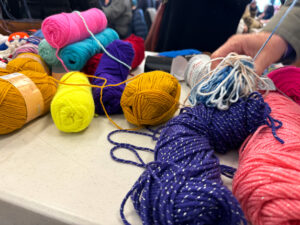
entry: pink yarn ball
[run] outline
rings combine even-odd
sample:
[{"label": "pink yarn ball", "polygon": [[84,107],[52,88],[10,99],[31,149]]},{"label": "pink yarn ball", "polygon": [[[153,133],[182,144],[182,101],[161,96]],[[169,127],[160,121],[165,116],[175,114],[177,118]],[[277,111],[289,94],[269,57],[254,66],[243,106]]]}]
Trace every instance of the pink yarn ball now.
[{"label": "pink yarn ball", "polygon": [[280,90],[299,104],[300,104],[300,68],[299,68],[292,66],[288,66],[273,71],[267,76],[271,79],[272,79],[276,87]]},{"label": "pink yarn ball", "polygon": [[240,203],[247,219],[254,225],[296,225],[300,224],[300,106],[283,95],[274,92],[267,95],[265,100],[270,106],[272,110],[271,116],[281,121],[284,125],[277,131],[277,135],[286,142],[283,144],[279,143],[274,137],[270,128],[266,126],[262,126],[250,137],[245,142],[240,151],[239,165],[233,180],[233,192]]},{"label": "pink yarn ball", "polygon": [[[91,36],[90,35],[85,26],[84,23],[80,17],[75,11],[71,13],[62,13],[50,16],[45,19],[42,24],[42,31],[48,43],[54,48],[59,49],[69,44],[83,40]],[[107,19],[105,15],[101,10],[96,8],[93,8],[80,13],[85,20],[88,27],[93,34],[99,33],[106,28],[107,24]]]}]

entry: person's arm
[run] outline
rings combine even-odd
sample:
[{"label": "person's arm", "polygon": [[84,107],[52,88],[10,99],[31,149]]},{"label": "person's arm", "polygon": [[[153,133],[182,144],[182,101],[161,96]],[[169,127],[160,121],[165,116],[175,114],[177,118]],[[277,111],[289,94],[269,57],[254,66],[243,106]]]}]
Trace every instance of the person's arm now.
[{"label": "person's arm", "polygon": [[[262,74],[265,69],[272,64],[281,60],[284,55],[290,50],[289,45],[294,49],[298,58],[300,58],[300,2],[298,2],[285,19],[269,42],[261,53],[255,61],[255,69],[258,74]],[[254,57],[258,51],[267,39],[274,28],[277,24],[280,19],[287,9],[289,5],[291,5],[292,1],[288,0],[285,6],[283,6],[277,14],[270,20],[269,24],[265,27],[263,32],[256,34],[234,35],[224,44],[212,54],[212,59],[220,57],[225,57],[231,52],[236,52],[237,54],[246,55]],[[212,68],[215,68],[220,61],[216,61],[212,63]]]},{"label": "person's arm", "polygon": [[[290,12],[289,14],[278,28],[276,32],[275,33],[281,37],[295,50],[296,54],[296,58],[300,58],[300,1],[298,0],[298,1],[294,7]],[[285,4],[281,8],[274,16],[264,28],[263,31],[268,32],[272,32],[272,31],[278,23],[280,19],[286,11],[293,1],[291,0],[287,0]]]},{"label": "person's arm", "polygon": [[123,14],[126,9],[125,1],[123,0],[111,0],[111,1],[108,6],[102,8],[108,20],[108,21],[112,21],[119,17],[119,16]]}]

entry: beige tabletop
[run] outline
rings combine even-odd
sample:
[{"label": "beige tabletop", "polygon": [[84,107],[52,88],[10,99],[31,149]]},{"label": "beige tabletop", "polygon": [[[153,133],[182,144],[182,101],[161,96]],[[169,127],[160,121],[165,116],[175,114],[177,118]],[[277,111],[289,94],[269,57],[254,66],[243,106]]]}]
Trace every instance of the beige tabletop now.
[{"label": "beige tabletop", "polygon": [[[108,133],[116,129],[104,115],[94,118],[90,126],[83,132],[75,134],[69,134],[61,132],[55,127],[50,114],[49,114],[31,122],[22,129],[12,134],[0,136],[0,225],[115,225],[122,224],[119,214],[120,205],[124,197],[143,171],[141,168],[116,162],[111,159],[110,152],[112,146],[107,140]],[[115,136],[115,140],[124,141],[141,146],[155,147],[155,142],[145,137],[124,134]],[[127,202],[125,212],[127,218],[133,225],[142,223],[133,208],[131,201]],[[220,157],[222,163],[237,167],[237,152],[233,151],[228,154]],[[116,115],[111,118],[123,127],[131,127],[122,115]],[[186,97],[190,89],[182,81],[181,103]],[[117,153],[120,158],[134,159],[133,155],[124,150]],[[153,154],[143,153],[143,159],[147,162],[153,161]],[[143,72],[143,64],[133,72],[137,74]],[[231,188],[231,181],[226,179],[225,184]]]}]

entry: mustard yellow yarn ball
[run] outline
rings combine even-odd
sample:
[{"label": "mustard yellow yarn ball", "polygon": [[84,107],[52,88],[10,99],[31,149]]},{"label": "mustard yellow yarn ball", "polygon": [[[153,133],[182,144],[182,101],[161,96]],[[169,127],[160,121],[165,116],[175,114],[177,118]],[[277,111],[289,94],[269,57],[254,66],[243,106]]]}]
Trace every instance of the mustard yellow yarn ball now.
[{"label": "mustard yellow yarn ball", "polygon": [[91,87],[87,86],[79,86],[75,84],[84,84],[88,85],[90,84],[87,77],[83,73],[79,72],[71,72],[64,75],[60,80],[64,82],[70,84],[74,84],[74,86],[60,84],[51,104],[51,113],[53,120],[55,124],[58,129],[64,132],[79,132],[87,128],[91,122],[94,116],[95,107],[91,91]]},{"label": "mustard yellow yarn ball", "polygon": [[127,84],[121,98],[121,106],[124,113],[125,118],[131,123],[138,126],[151,125],[158,125],[166,122],[172,118],[178,107],[179,98],[180,98],[181,87],[178,81],[171,74],[161,71],[153,71],[141,75],[136,79],[132,81]]}]

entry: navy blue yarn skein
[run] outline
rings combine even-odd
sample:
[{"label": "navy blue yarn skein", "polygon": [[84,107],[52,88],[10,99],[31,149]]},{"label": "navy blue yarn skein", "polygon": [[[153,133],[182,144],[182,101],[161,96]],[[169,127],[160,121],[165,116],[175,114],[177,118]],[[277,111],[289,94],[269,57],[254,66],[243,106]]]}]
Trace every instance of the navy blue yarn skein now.
[{"label": "navy blue yarn skein", "polygon": [[[129,69],[123,65],[111,58],[105,53],[104,53],[99,64],[95,73],[95,76],[105,78],[107,81],[106,85],[113,84],[117,84],[121,82],[126,80],[129,73]],[[106,110],[108,114],[113,114],[122,113],[122,109],[120,105],[120,100],[126,84],[123,84],[118,86],[112,87],[105,87],[103,90],[103,95],[102,100]],[[131,44],[127,42],[119,40],[116,40],[109,45],[108,44],[107,50],[110,54],[129,65],[131,65],[132,61],[134,57],[134,51]],[[100,94],[101,90],[98,88],[93,88],[92,92],[95,104],[96,113],[103,116],[104,112],[102,106],[100,102]],[[100,79],[93,79],[92,84],[101,86],[105,82]]]},{"label": "navy blue yarn skein", "polygon": [[[139,166],[147,168],[134,185],[121,204],[121,216],[125,225],[129,224],[123,212],[126,201],[130,196],[137,212],[145,225],[177,224],[230,225],[247,224],[239,204],[230,191],[222,183],[221,174],[233,177],[234,169],[224,166],[220,166],[218,158],[214,154],[214,150],[225,151],[241,145],[248,135],[256,130],[260,125],[267,124],[275,130],[282,125],[275,126],[276,120],[270,119],[270,109],[260,94],[254,93],[245,100],[241,99],[226,111],[220,111],[215,108],[208,108],[201,104],[194,107],[182,109],[180,115],[168,122],[161,132],[155,150],[155,161],[145,165],[138,155],[137,150],[152,151],[126,144],[118,144],[110,139],[112,134],[108,135],[108,140],[115,145],[111,152],[115,160],[123,162],[114,156],[113,152],[121,148],[126,148],[135,153],[141,162]],[[124,163],[136,164],[127,160]]]}]

